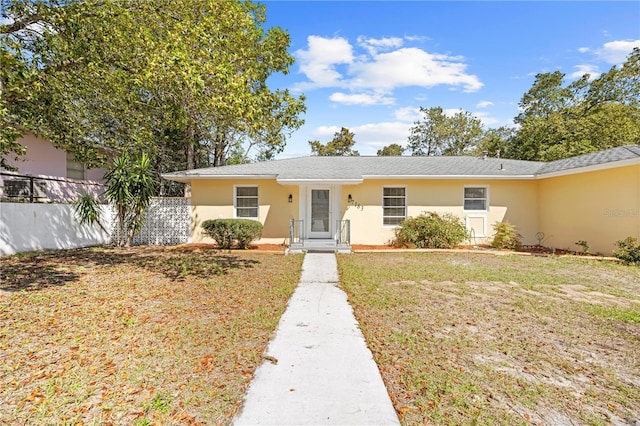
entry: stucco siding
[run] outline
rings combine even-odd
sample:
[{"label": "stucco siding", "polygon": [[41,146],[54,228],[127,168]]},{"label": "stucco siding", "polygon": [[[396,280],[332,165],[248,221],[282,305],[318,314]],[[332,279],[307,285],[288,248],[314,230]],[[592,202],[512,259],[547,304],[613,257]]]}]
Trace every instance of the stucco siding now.
[{"label": "stucco siding", "polygon": [[[5,156],[9,165],[17,168],[19,174],[38,176],[43,176],[67,178],[67,157],[65,151],[54,147],[50,142],[38,137],[31,133],[27,133],[17,141],[26,148],[26,154],[16,160],[10,155]],[[107,169],[103,168],[97,168],[95,169],[85,169],[85,180],[102,182]]]},{"label": "stucco siding", "polygon": [[610,255],[615,248],[614,242],[629,236],[640,237],[640,166],[636,165],[618,168],[544,179],[540,181],[540,201],[539,205],[540,231],[545,233],[544,245],[564,249],[581,250],[574,242],[585,239],[591,246],[591,252]]},{"label": "stucco siding", "polygon": [[19,143],[26,147],[26,155],[17,161],[12,158],[8,158],[8,163],[13,166],[18,168],[20,174],[25,174],[66,177],[66,151],[55,148],[51,143],[40,138],[32,134],[28,133],[18,140]]},{"label": "stucco siding", "polygon": [[[474,242],[479,243],[489,242],[493,235],[493,223],[507,220],[516,225],[526,244],[534,244],[537,231],[538,213],[537,181],[511,180],[499,181],[477,180],[368,180],[359,185],[343,186],[343,194],[351,194],[353,202],[343,204],[343,218],[351,220],[351,235],[353,244],[386,244],[394,238],[394,226],[383,226],[383,216],[382,197],[383,187],[397,186],[406,188],[407,216],[416,216],[426,211],[434,211],[440,213],[452,213],[466,222],[469,229],[473,228]],[[488,209],[484,211],[464,211],[464,190],[465,186],[476,187],[486,187],[488,191]]]},{"label": "stucco siding", "polygon": [[[298,216],[298,188],[294,186],[281,186],[274,180],[260,180],[244,179],[242,180],[193,180],[192,185],[192,219],[191,242],[197,242],[214,243],[211,239],[203,235],[201,225],[205,220],[223,218],[234,218],[234,186],[250,186],[254,185],[258,187],[259,219],[264,227],[261,243],[282,243],[289,237],[289,220]],[[291,193],[293,197],[293,203],[288,203],[288,197]]]}]

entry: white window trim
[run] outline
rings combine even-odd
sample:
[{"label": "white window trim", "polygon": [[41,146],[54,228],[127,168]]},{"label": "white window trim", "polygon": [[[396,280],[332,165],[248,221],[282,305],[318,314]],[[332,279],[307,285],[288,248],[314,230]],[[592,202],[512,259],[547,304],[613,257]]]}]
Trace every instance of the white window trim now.
[{"label": "white window trim", "polygon": [[[490,206],[489,202],[490,198],[490,190],[488,185],[465,185],[463,189],[463,193],[462,202],[463,211],[468,212],[488,212]],[[485,188],[485,209],[466,209],[465,206],[465,199],[466,201],[465,192],[466,188]],[[475,199],[478,200],[479,198]]]},{"label": "white window trim", "polygon": [[[234,185],[233,192],[233,214],[234,218],[241,219],[260,220],[260,190],[259,185]],[[257,188],[257,216],[253,217],[238,217],[237,212],[238,207],[237,204],[237,188],[246,188],[248,187],[253,188]]]},{"label": "white window trim", "polygon": [[[406,219],[408,216],[408,194],[407,187],[402,185],[384,185],[382,188],[382,200],[381,207],[382,207],[381,211],[382,215],[381,219],[383,228],[396,228],[400,225],[388,225],[384,223],[385,215],[384,213],[385,209],[384,201],[385,199],[384,190],[387,188],[403,188],[405,193],[404,198],[404,203],[405,213],[404,218]],[[399,207],[401,206],[396,206]]]}]

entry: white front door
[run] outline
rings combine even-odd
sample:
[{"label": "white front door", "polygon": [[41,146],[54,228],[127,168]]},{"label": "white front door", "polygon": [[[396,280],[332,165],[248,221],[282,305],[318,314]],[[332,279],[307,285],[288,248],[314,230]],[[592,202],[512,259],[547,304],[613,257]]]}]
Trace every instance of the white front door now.
[{"label": "white front door", "polygon": [[309,206],[307,211],[309,212],[309,238],[331,238],[331,191],[327,188],[310,188],[308,199]]}]

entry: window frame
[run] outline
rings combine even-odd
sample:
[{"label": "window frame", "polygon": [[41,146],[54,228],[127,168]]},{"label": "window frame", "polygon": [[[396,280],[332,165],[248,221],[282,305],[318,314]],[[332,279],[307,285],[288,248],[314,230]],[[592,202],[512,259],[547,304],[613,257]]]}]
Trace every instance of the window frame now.
[{"label": "window frame", "polygon": [[[260,216],[260,192],[259,185],[234,185],[233,194],[234,218],[241,219],[259,220]],[[256,188],[257,195],[253,196],[241,196],[241,198],[246,199],[256,198],[256,207],[238,207],[238,188]],[[253,209],[256,208],[256,216],[238,216],[238,209]]]},{"label": "window frame", "polygon": [[[465,185],[463,188],[463,211],[468,212],[489,212],[489,185]],[[466,200],[484,200],[484,209],[468,209],[466,205]],[[484,189],[484,198],[476,198],[466,197],[466,189]]]},{"label": "window frame", "polygon": [[[407,186],[401,185],[391,185],[387,186],[382,186],[382,226],[385,228],[395,228],[399,226],[399,223],[395,224],[386,224],[385,221],[386,218],[398,218],[402,216],[390,216],[385,215],[385,208],[398,208],[402,207],[404,210],[404,214],[400,223],[408,217],[408,195]],[[385,198],[403,198],[405,203],[401,206],[385,206]],[[404,197],[394,196],[385,196],[385,189],[404,189]]]},{"label": "window frame", "polygon": [[[70,179],[79,180],[86,180],[86,173],[87,169],[85,164],[76,160],[74,154],[66,151],[66,178]],[[82,177],[76,177],[80,175]]]}]

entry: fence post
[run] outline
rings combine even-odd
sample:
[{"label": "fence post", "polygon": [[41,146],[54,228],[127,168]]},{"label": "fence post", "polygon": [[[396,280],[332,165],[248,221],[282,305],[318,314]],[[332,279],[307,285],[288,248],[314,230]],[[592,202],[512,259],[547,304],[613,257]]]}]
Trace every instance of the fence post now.
[{"label": "fence post", "polygon": [[29,179],[29,202],[32,203],[34,202],[34,177],[30,175],[27,175]]}]

